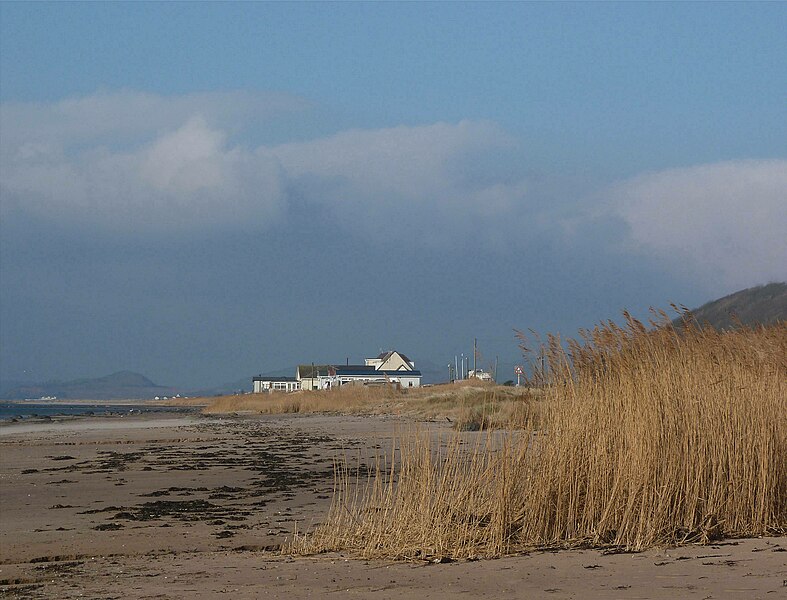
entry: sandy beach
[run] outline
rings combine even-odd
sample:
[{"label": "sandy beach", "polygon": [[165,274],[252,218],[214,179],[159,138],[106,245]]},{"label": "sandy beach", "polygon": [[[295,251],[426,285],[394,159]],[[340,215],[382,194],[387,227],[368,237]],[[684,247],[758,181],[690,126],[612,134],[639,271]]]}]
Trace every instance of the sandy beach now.
[{"label": "sandy beach", "polygon": [[[394,417],[304,416],[297,415],[212,417],[155,414],[0,425],[0,594],[17,598],[280,598],[342,597],[415,598],[783,598],[787,597],[787,537],[727,540],[708,546],[655,549],[640,553],[609,554],[596,550],[538,552],[495,560],[463,561],[442,564],[367,561],[336,554],[304,558],[282,557],[278,548],[287,537],[321,521],[331,502],[334,458],[348,454],[365,464],[398,428],[411,425]],[[446,431],[449,424],[421,424],[435,432]]]}]

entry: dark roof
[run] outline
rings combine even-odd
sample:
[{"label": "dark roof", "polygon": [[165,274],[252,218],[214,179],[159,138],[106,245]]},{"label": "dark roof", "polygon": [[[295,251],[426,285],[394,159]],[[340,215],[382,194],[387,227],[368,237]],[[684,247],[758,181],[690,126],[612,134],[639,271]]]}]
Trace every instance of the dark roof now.
[{"label": "dark roof", "polygon": [[328,375],[328,371],[329,365],[312,365],[309,364],[305,365],[299,365],[297,369],[297,376],[300,378],[310,378]]},{"label": "dark roof", "polygon": [[365,376],[382,378],[386,376],[393,377],[408,376],[421,377],[420,371],[412,370],[377,370],[374,366],[360,365],[314,365],[313,370],[311,365],[299,365],[297,373],[299,378],[327,377],[330,369],[335,370],[335,376]]},{"label": "dark roof", "polygon": [[393,351],[384,352],[380,354],[377,358],[384,361],[391,357],[395,353],[399,354],[400,357],[407,363],[412,362],[407,356],[398,351],[392,350]]},{"label": "dark roof", "polygon": [[375,371],[378,373],[382,373],[392,377],[402,377],[400,376],[409,377],[421,377],[422,375],[419,370],[409,370],[405,371],[399,370],[386,370],[382,371]]},{"label": "dark roof", "polygon": [[403,371],[387,370],[377,370],[372,367],[364,368],[358,368],[336,367],[336,375],[340,377],[343,376],[366,376],[382,378],[386,376],[391,377],[421,377],[421,372],[416,370]]},{"label": "dark roof", "polygon": [[360,365],[340,365],[335,367],[337,375],[353,373],[353,374],[362,373],[373,373],[377,372],[374,366]]},{"label": "dark roof", "polygon": [[259,375],[261,376],[254,376],[252,381],[258,381],[281,382],[293,382],[297,381],[295,377],[279,376],[265,376]]}]

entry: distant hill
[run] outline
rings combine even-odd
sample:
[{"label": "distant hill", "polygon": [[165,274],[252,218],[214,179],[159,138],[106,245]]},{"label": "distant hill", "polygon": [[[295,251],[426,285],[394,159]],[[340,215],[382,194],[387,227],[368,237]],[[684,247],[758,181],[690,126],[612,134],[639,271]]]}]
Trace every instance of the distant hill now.
[{"label": "distant hill", "polygon": [[[4,382],[3,388],[0,398],[9,400],[34,399],[45,397],[55,397],[58,399],[71,400],[136,400],[151,399],[157,396],[172,396],[176,394],[194,397],[205,397],[250,392],[253,386],[251,375],[239,380],[199,389],[159,386],[143,375],[128,371],[121,371],[103,377],[88,379],[78,379],[67,381],[51,381],[43,383],[19,382]],[[432,363],[423,360],[422,366],[418,365],[423,375],[422,383],[432,383],[446,380],[447,375]],[[267,376],[293,376],[297,370],[293,367],[271,371],[261,374]]]},{"label": "distant hill", "polygon": [[[767,284],[746,289],[707,303],[690,312],[700,325],[708,325],[720,330],[733,328],[741,324],[746,325],[767,324],[782,321],[787,321],[787,283],[782,282]],[[679,323],[681,319],[676,319],[675,324]]]},{"label": "distant hill", "polygon": [[[225,383],[211,387],[198,389],[191,389],[186,392],[188,396],[195,397],[207,397],[212,396],[236,394],[240,392],[250,392],[252,389],[252,375],[233,382]],[[270,376],[286,374],[290,376],[294,370],[289,370],[285,373],[265,373]]]},{"label": "distant hill", "polygon": [[171,395],[178,392],[173,388],[157,385],[143,375],[128,371],[121,371],[104,377],[89,379],[79,379],[68,381],[52,381],[44,383],[23,385],[7,391],[4,395],[4,399],[34,399],[44,397],[56,397],[60,399],[89,399],[94,400],[127,399],[132,400],[152,398],[156,396]]}]

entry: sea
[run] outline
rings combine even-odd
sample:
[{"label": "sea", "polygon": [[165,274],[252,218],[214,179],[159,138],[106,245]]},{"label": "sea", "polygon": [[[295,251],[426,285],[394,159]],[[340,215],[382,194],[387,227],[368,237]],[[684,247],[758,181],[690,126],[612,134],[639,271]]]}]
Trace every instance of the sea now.
[{"label": "sea", "polygon": [[34,401],[28,402],[0,402],[0,421],[20,420],[37,417],[92,415],[100,416],[125,414],[156,413],[186,413],[195,411],[193,407],[171,406],[155,406],[140,404],[73,404],[38,403]]}]

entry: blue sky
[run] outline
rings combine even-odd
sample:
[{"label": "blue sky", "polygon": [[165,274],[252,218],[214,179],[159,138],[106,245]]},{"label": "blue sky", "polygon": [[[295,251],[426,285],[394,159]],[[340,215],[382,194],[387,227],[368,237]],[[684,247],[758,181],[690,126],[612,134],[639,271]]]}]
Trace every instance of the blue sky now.
[{"label": "blue sky", "polygon": [[638,315],[673,302],[694,305],[744,287],[787,278],[787,68],[787,6],[783,3],[166,3],[1,3],[0,8],[0,376],[5,380],[79,377],[133,368],[164,384],[203,386],[308,361],[358,360],[383,348],[399,348],[418,362],[442,365],[479,338],[483,354],[510,365],[518,360],[512,327],[571,333],[629,309]]}]

